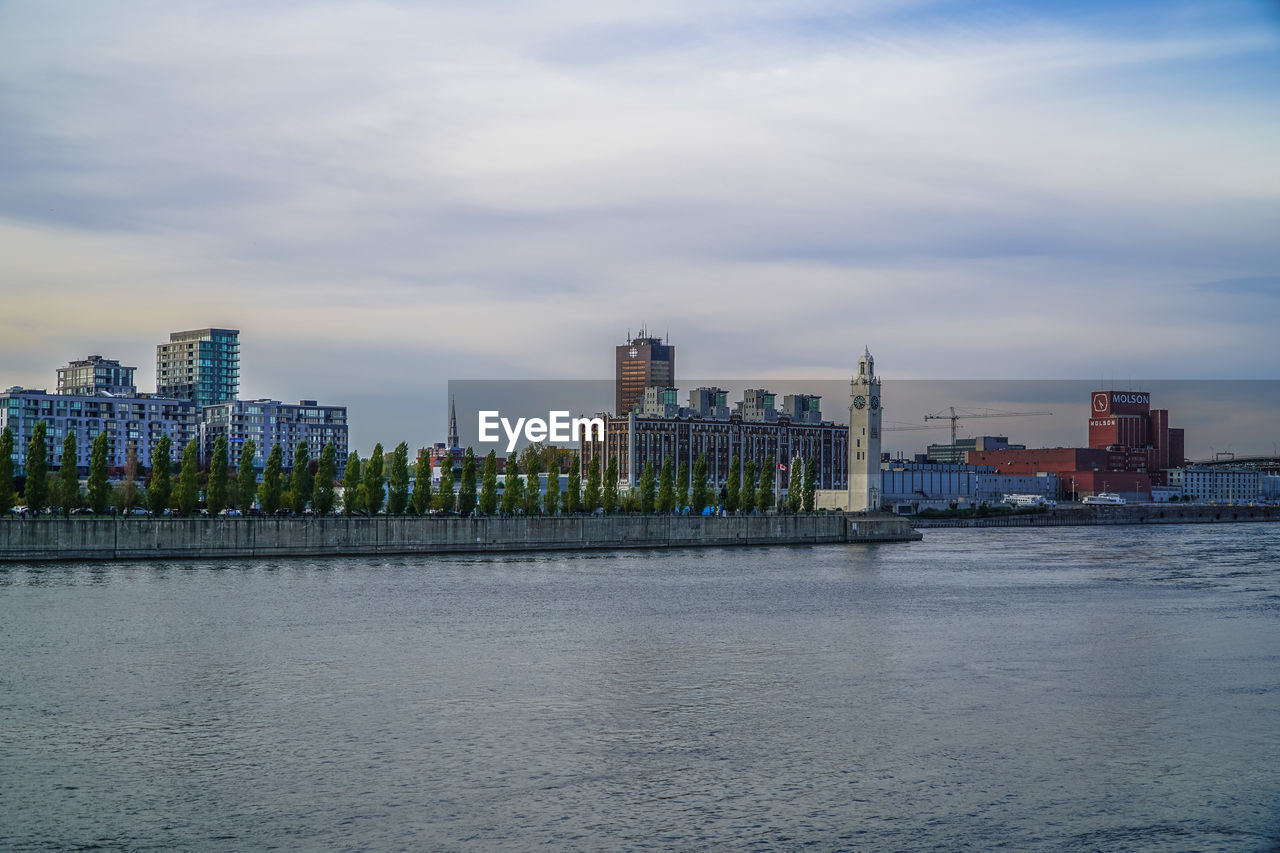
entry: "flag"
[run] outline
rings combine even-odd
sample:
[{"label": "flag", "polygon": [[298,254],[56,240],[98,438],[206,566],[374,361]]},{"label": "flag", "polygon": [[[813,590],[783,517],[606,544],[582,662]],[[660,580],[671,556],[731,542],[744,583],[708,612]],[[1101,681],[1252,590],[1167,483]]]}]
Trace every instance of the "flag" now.
[{"label": "flag", "polygon": [[777,464],[778,469],[782,471],[786,471],[788,470],[786,465],[782,463],[778,463],[778,466]]}]

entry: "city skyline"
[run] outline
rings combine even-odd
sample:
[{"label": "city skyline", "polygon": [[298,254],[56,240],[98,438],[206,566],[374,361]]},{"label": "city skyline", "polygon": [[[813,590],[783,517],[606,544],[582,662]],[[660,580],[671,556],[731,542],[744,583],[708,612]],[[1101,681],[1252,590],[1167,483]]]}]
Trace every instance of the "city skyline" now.
[{"label": "city skyline", "polygon": [[55,367],[96,352],[136,367],[138,387],[153,388],[156,332],[221,326],[242,330],[241,399],[317,397],[350,406],[355,447],[391,436],[437,441],[446,381],[470,378],[607,378],[603,355],[645,319],[671,334],[685,376],[847,377],[869,343],[892,381],[914,378],[1274,379],[1280,366],[1269,327],[1280,305],[1280,152],[1275,148],[1278,18],[1265,2],[1104,4],[886,3],[639,5],[459,8],[414,4],[237,6],[11,2],[0,7],[0,253],[0,358],[5,386],[50,387]]}]

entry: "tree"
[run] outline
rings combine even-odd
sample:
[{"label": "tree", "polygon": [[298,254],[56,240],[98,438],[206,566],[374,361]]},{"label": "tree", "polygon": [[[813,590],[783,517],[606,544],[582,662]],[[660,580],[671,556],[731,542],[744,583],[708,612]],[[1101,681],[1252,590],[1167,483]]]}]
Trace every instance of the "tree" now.
[{"label": "tree", "polygon": [[524,511],[526,515],[538,515],[540,511],[541,496],[539,478],[538,454],[534,453],[527,456],[528,467],[524,467],[526,478],[524,489]]},{"label": "tree", "polygon": [[601,483],[601,471],[599,454],[593,454],[588,465],[588,473],[583,503],[583,510],[588,513],[593,513],[602,506]]},{"label": "tree", "polygon": [[153,447],[151,462],[151,476],[147,489],[147,498],[150,510],[156,516],[162,516],[169,505],[171,489],[171,441],[168,435],[162,435]]},{"label": "tree", "polygon": [[368,461],[364,466],[362,484],[365,489],[365,501],[364,506],[371,516],[375,516],[382,510],[385,498],[383,470],[384,466],[384,450],[381,443],[377,443]]},{"label": "tree", "polygon": [[432,507],[432,490],[431,486],[432,468],[430,452],[424,450],[420,452],[415,469],[415,475],[414,490],[411,497],[413,509],[419,515],[426,515]]},{"label": "tree", "polygon": [[816,485],[817,480],[816,475],[816,462],[813,458],[809,458],[804,462],[803,509],[806,513],[812,513],[815,507]]},{"label": "tree", "polygon": [[705,455],[700,455],[694,465],[691,504],[691,512],[695,515],[701,515],[703,511],[711,502],[710,490],[708,483],[708,471]]},{"label": "tree", "polygon": [[558,513],[561,494],[560,485],[560,474],[558,469],[554,466],[548,469],[546,481],[546,488],[544,500],[544,508],[547,515],[554,515]]},{"label": "tree", "polygon": [[675,492],[676,509],[681,512],[689,505],[690,487],[690,480],[688,462],[682,461],[679,465],[676,479]]},{"label": "tree", "polygon": [[137,482],[138,468],[137,445],[131,442],[127,446],[125,467],[123,479],[116,494],[117,506],[123,512],[128,513],[139,503],[140,497]]},{"label": "tree", "polygon": [[257,491],[257,475],[254,465],[254,460],[256,453],[256,443],[251,439],[245,441],[241,449],[237,477],[237,506],[244,513],[251,512]]},{"label": "tree", "polygon": [[264,468],[263,479],[259,493],[259,501],[261,508],[268,516],[272,516],[280,509],[283,489],[282,482],[283,452],[281,446],[277,443],[272,447]]},{"label": "tree", "polygon": [[735,455],[731,460],[729,470],[724,503],[724,509],[731,514],[736,513],[740,504],[741,474],[740,459]]},{"label": "tree", "polygon": [[294,451],[290,488],[291,502],[291,507],[294,513],[300,515],[304,513],[314,490],[314,482],[310,467],[310,451],[308,443],[304,440],[298,443]]},{"label": "tree", "polygon": [[15,504],[14,469],[13,463],[14,445],[13,431],[8,425],[0,433],[0,514],[7,515]]},{"label": "tree", "polygon": [[602,487],[602,506],[605,514],[612,514],[616,512],[618,507],[618,492],[619,472],[617,458],[611,455],[608,462]]},{"label": "tree", "polygon": [[750,514],[756,507],[756,469],[754,460],[749,459],[745,464],[743,474],[743,483],[740,495],[740,509],[743,514]]},{"label": "tree", "polygon": [[75,430],[69,430],[64,440],[57,481],[57,501],[64,515],[69,515],[72,509],[77,508],[80,502],[80,486],[78,474],[78,451]]},{"label": "tree", "polygon": [[199,472],[197,439],[192,438],[184,448],[181,467],[177,487],[177,500],[179,510],[184,514],[190,514],[195,510],[198,499],[198,476]]},{"label": "tree", "polygon": [[567,490],[564,497],[564,512],[571,515],[579,513],[582,507],[580,463],[576,458],[570,468],[568,475]]},{"label": "tree", "polygon": [[656,501],[656,507],[659,512],[669,513],[675,508],[674,467],[673,460],[669,457],[664,460],[662,465]]},{"label": "tree", "polygon": [[792,459],[787,473],[788,477],[787,506],[790,513],[797,514],[801,511],[804,491],[803,484],[803,462],[797,457]]},{"label": "tree", "polygon": [[775,464],[773,456],[768,456],[761,469],[760,473],[756,504],[761,513],[769,512],[775,508],[775,494],[774,490],[775,474]]},{"label": "tree", "polygon": [[461,474],[461,482],[459,487],[458,506],[462,515],[469,516],[475,512],[477,491],[476,485],[477,473],[477,464],[472,448],[468,447],[465,452]]},{"label": "tree", "polygon": [[361,483],[362,466],[358,452],[352,451],[349,455],[343,478],[343,514],[347,516],[365,510],[360,498],[359,490]]},{"label": "tree", "polygon": [[48,498],[47,424],[42,419],[35,426],[28,442],[26,457],[26,465],[27,475],[24,498],[26,506],[33,515],[37,515],[45,508]]},{"label": "tree", "polygon": [[498,505],[497,482],[497,469],[496,454],[495,450],[490,450],[485,459],[479,498],[479,511],[486,515],[492,515],[496,512]]},{"label": "tree", "polygon": [[509,456],[505,468],[505,476],[504,489],[501,499],[501,510],[504,515],[514,515],[523,504],[522,487],[520,476],[520,468],[516,456]]},{"label": "tree", "polygon": [[228,446],[226,436],[220,434],[216,437],[209,465],[209,473],[206,494],[206,508],[210,516],[216,516],[226,507],[228,494]]},{"label": "tree", "polygon": [[435,496],[435,505],[437,509],[446,512],[454,511],[456,497],[454,492],[455,478],[452,455],[448,451],[439,459],[440,479],[440,484]]},{"label": "tree", "polygon": [[400,442],[396,447],[393,453],[389,477],[389,490],[387,504],[387,513],[391,515],[402,515],[408,506],[409,500],[408,445],[404,442]]},{"label": "tree", "polygon": [[639,499],[639,511],[646,514],[653,512],[655,505],[656,477],[652,460],[648,460],[645,465],[640,479],[638,501]]},{"label": "tree", "polygon": [[312,508],[318,515],[329,515],[333,511],[335,503],[336,453],[336,448],[331,440],[324,445],[319,458],[312,493]]}]

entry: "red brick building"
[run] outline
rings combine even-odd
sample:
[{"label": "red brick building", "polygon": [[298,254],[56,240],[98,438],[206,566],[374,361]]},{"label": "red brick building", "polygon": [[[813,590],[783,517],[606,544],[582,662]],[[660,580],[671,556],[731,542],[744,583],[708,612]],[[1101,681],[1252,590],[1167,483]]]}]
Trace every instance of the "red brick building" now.
[{"label": "red brick building", "polygon": [[997,474],[1030,475],[1042,472],[1058,474],[1062,497],[1070,499],[1106,491],[1149,497],[1152,484],[1166,484],[1166,469],[1180,467],[1185,463],[1183,430],[1170,428],[1168,410],[1150,410],[1150,393],[1144,392],[1094,391],[1090,397],[1089,448],[1045,448],[1018,450],[969,451],[966,458],[969,464],[994,466]]}]

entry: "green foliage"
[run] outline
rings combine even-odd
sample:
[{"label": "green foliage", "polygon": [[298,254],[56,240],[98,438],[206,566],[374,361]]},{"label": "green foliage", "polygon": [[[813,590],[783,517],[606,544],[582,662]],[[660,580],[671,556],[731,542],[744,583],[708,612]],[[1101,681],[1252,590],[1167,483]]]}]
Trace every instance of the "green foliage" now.
[{"label": "green foliage", "polygon": [[406,442],[400,442],[393,452],[389,478],[389,490],[387,504],[387,513],[391,515],[403,515],[409,503],[409,492],[408,447]]},{"label": "green foliage", "polygon": [[458,497],[458,508],[462,515],[469,516],[475,512],[477,491],[476,481],[477,477],[477,464],[472,448],[468,447],[465,452],[461,472],[461,480]]},{"label": "green foliage", "polygon": [[786,499],[787,507],[790,512],[794,514],[801,512],[804,492],[803,479],[804,462],[797,457],[791,460],[787,473],[788,487]]},{"label": "green foliage", "polygon": [[775,464],[773,456],[768,456],[761,468],[756,501],[756,505],[761,513],[772,511],[775,507],[775,494],[774,490],[775,476]]},{"label": "green foliage", "polygon": [[486,515],[492,515],[496,512],[498,505],[497,482],[497,469],[496,454],[495,450],[490,450],[485,459],[479,498],[479,510]]},{"label": "green foliage", "polygon": [[[540,511],[540,502],[541,502],[538,461],[538,454],[528,454],[526,459],[522,460],[522,468],[526,475],[526,481],[524,489],[524,511],[526,515],[538,515]],[[528,468],[523,463],[527,461]]]},{"label": "green foliage", "polygon": [[810,458],[804,462],[803,509],[805,513],[812,513],[815,507],[816,487],[817,482],[816,459]]},{"label": "green foliage", "polygon": [[215,439],[212,455],[209,465],[209,473],[206,494],[206,509],[210,515],[216,516],[226,507],[228,496],[228,446],[226,436],[218,435]]},{"label": "green foliage", "polygon": [[77,467],[78,463],[78,451],[75,430],[68,430],[63,445],[57,482],[57,503],[65,515],[80,505],[80,486]]},{"label": "green foliage", "polygon": [[47,505],[49,493],[48,484],[47,437],[47,423],[42,420],[35,425],[32,435],[28,442],[26,453],[26,465],[27,477],[24,498],[25,503],[31,513],[38,515]]},{"label": "green foliage", "polygon": [[453,511],[455,507],[456,496],[454,491],[455,481],[455,473],[452,456],[446,451],[439,461],[440,475],[440,483],[434,499],[435,508],[446,512]]},{"label": "green foliage", "polygon": [[588,464],[587,480],[583,500],[583,510],[588,513],[593,513],[601,507],[603,499],[601,489],[601,467],[599,454],[594,454]]},{"label": "green foliage", "polygon": [[336,476],[336,448],[331,440],[323,447],[318,463],[312,493],[312,507],[315,512],[322,515],[328,515],[333,511],[336,500],[334,483]]},{"label": "green foliage", "polygon": [[731,459],[726,489],[726,495],[724,503],[725,510],[729,513],[736,513],[740,505],[741,493],[741,470],[739,457],[735,456]]},{"label": "green foliage", "polygon": [[669,457],[664,460],[661,470],[656,501],[656,507],[659,512],[670,513],[675,507],[674,468],[673,460]]},{"label": "green foliage", "polygon": [[361,484],[361,461],[357,451],[352,451],[349,455],[343,478],[343,515],[348,516],[364,510],[359,491]]},{"label": "green foliage", "polygon": [[310,467],[310,449],[306,441],[300,441],[294,451],[288,503],[294,513],[300,515],[305,512],[314,488],[314,482]]},{"label": "green foliage", "polygon": [[413,509],[418,515],[426,515],[432,507],[432,491],[431,484],[432,470],[431,457],[428,451],[421,451],[416,463],[414,489],[411,498]]},{"label": "green foliage", "polygon": [[280,444],[274,444],[265,465],[261,487],[259,491],[259,502],[262,510],[269,516],[274,515],[281,507],[283,487],[282,483],[283,453]]},{"label": "green foliage", "polygon": [[639,511],[647,514],[653,512],[655,505],[656,477],[652,460],[646,462],[641,476],[639,485],[638,504]]},{"label": "green foliage", "polygon": [[749,514],[756,508],[756,496],[757,488],[756,469],[754,460],[747,460],[743,473],[743,484],[740,495],[740,510],[745,514]]},{"label": "green foliage", "polygon": [[708,480],[708,469],[705,455],[699,455],[694,467],[692,491],[690,507],[693,514],[700,515],[711,502],[711,495]]},{"label": "green foliage", "polygon": [[123,481],[113,495],[117,507],[124,512],[128,512],[138,505],[141,499],[140,490],[137,483],[138,461],[136,445],[130,442],[126,450],[126,461]]},{"label": "green foliage", "polygon": [[247,513],[252,509],[257,491],[257,478],[254,463],[254,458],[256,454],[256,443],[251,439],[245,441],[241,450],[236,483],[237,495],[237,506],[243,512]]},{"label": "green foliage", "polygon": [[619,469],[616,457],[611,456],[608,462],[602,486],[602,506],[605,514],[614,514],[617,510],[619,501],[618,494]]},{"label": "green foliage", "polygon": [[518,461],[515,455],[507,458],[505,469],[505,481],[504,490],[501,499],[501,510],[504,515],[513,515],[523,505],[523,494]]},{"label": "green foliage", "polygon": [[13,431],[7,425],[0,433],[0,514],[6,514],[15,506],[16,496],[15,492],[13,459],[14,449]]},{"label": "green foliage", "polygon": [[198,447],[197,440],[193,437],[185,447],[182,456],[182,463],[177,486],[177,499],[178,509],[185,514],[190,514],[195,510],[198,499],[198,476],[199,472]]},{"label": "green foliage", "polygon": [[153,448],[151,460],[151,475],[147,490],[147,497],[149,508],[154,515],[161,516],[169,506],[171,494],[171,441],[169,435],[162,435]]},{"label": "green foliage", "polygon": [[564,502],[564,510],[566,514],[576,514],[581,512],[582,506],[580,463],[575,459],[570,468]]},{"label": "green foliage", "polygon": [[675,486],[675,497],[676,509],[682,511],[689,505],[690,491],[690,479],[688,463],[682,461],[678,467]]},{"label": "green foliage", "polygon": [[546,490],[544,498],[544,509],[547,515],[554,515],[558,513],[561,494],[560,493],[560,475],[559,470],[553,467],[547,472],[546,486]]},{"label": "green foliage", "polygon": [[365,492],[364,508],[368,511],[371,516],[375,516],[382,510],[385,498],[384,479],[384,450],[381,443],[376,443],[370,458],[364,466],[362,482]]}]

